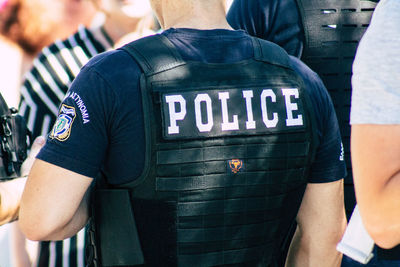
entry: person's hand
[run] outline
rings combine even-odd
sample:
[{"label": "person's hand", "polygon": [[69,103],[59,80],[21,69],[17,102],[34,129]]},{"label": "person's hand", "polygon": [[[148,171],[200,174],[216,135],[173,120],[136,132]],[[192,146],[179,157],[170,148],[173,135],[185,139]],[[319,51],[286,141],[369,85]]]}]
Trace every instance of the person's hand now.
[{"label": "person's hand", "polygon": [[21,169],[21,176],[24,177],[28,176],[29,172],[30,172],[31,168],[36,156],[40,150],[44,145],[46,141],[45,137],[41,136],[40,136],[35,139],[28,156],[24,162],[23,163]]},{"label": "person's hand", "polygon": [[24,162],[21,168],[21,175],[22,177],[0,183],[0,225],[13,221],[18,219],[19,206],[22,193],[24,189],[27,178],[35,158],[37,154],[44,145],[45,143],[45,138],[41,136],[35,139],[30,152],[27,158]]}]

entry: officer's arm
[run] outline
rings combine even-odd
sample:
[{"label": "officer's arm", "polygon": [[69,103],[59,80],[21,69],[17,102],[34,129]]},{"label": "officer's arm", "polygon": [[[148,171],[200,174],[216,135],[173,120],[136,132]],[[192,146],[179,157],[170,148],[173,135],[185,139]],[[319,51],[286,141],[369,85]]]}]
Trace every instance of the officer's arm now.
[{"label": "officer's arm", "polygon": [[351,140],[352,160],[355,189],[360,212],[364,225],[371,236],[378,245],[384,248],[390,248],[400,243],[400,125],[374,125],[370,124],[360,125],[354,124],[352,127]]},{"label": "officer's arm", "polygon": [[60,240],[74,235],[86,224],[88,217],[88,202],[87,191],[93,179],[76,173],[38,159],[34,163],[28,178],[25,189],[22,196],[19,221],[22,232],[31,240]]},{"label": "officer's arm", "polygon": [[333,182],[308,184],[297,217],[297,221],[298,225],[289,250],[286,266],[299,266],[303,267],[308,266],[340,266],[342,255],[336,250],[336,246],[343,235],[346,225],[346,219],[344,207],[343,184],[343,180]]}]

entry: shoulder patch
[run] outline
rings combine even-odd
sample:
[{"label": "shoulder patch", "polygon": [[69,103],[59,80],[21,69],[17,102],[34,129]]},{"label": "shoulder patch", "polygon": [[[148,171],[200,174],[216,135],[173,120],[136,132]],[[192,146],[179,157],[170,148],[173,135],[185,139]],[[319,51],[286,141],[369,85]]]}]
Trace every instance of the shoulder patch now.
[{"label": "shoulder patch", "polygon": [[59,140],[60,141],[64,141],[68,139],[70,135],[72,125],[76,117],[76,113],[75,108],[64,104],[62,104],[58,117],[49,136],[50,138]]}]

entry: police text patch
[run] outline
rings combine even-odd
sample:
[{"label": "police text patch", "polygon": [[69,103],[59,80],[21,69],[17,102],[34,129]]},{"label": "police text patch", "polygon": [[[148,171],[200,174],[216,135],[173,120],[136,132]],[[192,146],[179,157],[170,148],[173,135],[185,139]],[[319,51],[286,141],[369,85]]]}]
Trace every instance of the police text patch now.
[{"label": "police text patch", "polygon": [[260,134],[270,132],[282,132],[304,128],[304,122],[305,118],[303,105],[297,88],[254,88],[250,89],[241,89],[207,90],[171,93],[166,93],[161,95],[163,126],[163,132],[164,138],[169,139],[208,137],[213,137],[235,135],[249,135]]}]

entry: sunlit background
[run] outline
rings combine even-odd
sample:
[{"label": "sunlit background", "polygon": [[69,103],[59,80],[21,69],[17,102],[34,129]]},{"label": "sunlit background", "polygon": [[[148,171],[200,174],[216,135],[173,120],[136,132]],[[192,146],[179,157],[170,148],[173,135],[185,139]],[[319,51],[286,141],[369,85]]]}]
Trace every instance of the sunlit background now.
[{"label": "sunlit background", "polygon": [[[19,50],[0,39],[0,91],[5,99],[9,106],[16,106],[18,103],[19,94],[17,94],[19,86],[19,80],[21,76],[21,66],[22,58]],[[4,267],[1,264],[0,267]]]}]

